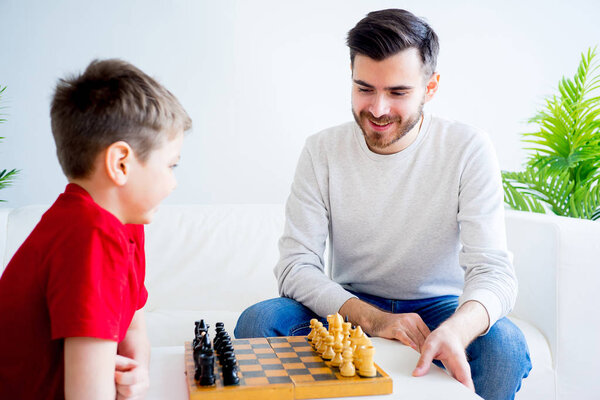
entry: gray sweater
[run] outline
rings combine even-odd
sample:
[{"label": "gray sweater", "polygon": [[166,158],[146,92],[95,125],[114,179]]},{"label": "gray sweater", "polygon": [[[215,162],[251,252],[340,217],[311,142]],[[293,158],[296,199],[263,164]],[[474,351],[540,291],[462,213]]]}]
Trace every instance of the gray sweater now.
[{"label": "gray sweater", "polygon": [[[275,269],[281,295],[295,299],[322,316],[336,312],[352,295],[346,289],[392,299],[419,299],[445,295],[460,295],[459,304],[475,299],[487,309],[491,325],[511,310],[516,297],[517,283],[506,246],[501,176],[492,144],[484,133],[470,126],[425,114],[421,129],[415,141],[403,151],[390,155],[380,155],[370,151],[357,124],[352,122],[328,129],[308,138],[300,157],[286,208],[286,226],[279,243],[280,259]],[[329,237],[329,278],[325,273],[324,251]]]}]

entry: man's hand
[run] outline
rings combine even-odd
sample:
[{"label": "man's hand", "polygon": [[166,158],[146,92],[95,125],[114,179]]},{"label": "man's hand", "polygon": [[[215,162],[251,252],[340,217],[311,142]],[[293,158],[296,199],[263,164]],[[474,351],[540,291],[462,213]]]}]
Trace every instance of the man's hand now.
[{"label": "man's hand", "polygon": [[115,380],[117,395],[117,400],[132,400],[143,399],[145,396],[149,387],[149,376],[147,368],[141,365],[135,360],[122,356],[116,354],[115,367]]},{"label": "man's hand", "polygon": [[343,304],[339,311],[341,315],[348,316],[350,320],[359,325],[367,333],[372,336],[377,336],[391,339],[395,339],[412,348],[419,352],[430,332],[429,329],[418,314],[413,313],[399,314],[395,314],[383,311],[371,305],[356,298],[351,298]]},{"label": "man's hand", "polygon": [[474,387],[471,375],[471,371],[465,353],[465,348],[459,337],[456,333],[442,326],[434,331],[427,338],[424,344],[421,348],[421,356],[412,375],[416,377],[425,375],[429,370],[433,360],[438,359],[443,363],[447,371],[457,380],[469,388],[474,391]]},{"label": "man's hand", "polygon": [[412,376],[422,376],[428,372],[433,359],[438,359],[443,363],[447,371],[457,380],[474,391],[474,385],[471,377],[471,373],[465,351],[470,342],[485,331],[489,324],[489,318],[486,309],[478,301],[468,301],[457,309],[455,313],[429,335],[421,349],[421,356],[414,371]]},{"label": "man's hand", "polygon": [[431,333],[429,329],[418,314],[414,313],[396,314],[381,312],[380,316],[374,323],[369,334],[390,339],[396,339],[415,350],[420,352],[427,338]]}]

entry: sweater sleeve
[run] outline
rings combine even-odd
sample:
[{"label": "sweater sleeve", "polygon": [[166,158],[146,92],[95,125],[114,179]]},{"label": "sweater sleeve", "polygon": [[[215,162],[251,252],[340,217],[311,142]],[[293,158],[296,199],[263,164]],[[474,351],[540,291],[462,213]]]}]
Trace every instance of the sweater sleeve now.
[{"label": "sweater sleeve", "polygon": [[[322,176],[317,176],[316,167],[307,142],[300,156],[290,194],[286,206],[286,220],[284,232],[279,242],[280,258],[274,270],[278,283],[280,295],[291,298],[303,304],[318,315],[323,316],[334,313],[350,298],[355,297],[340,285],[329,278],[324,272],[324,253],[329,230],[328,181],[325,171]],[[320,166],[323,171],[325,166]]]},{"label": "sweater sleeve", "polygon": [[504,218],[503,195],[500,172],[493,147],[486,135],[480,134],[474,138],[468,150],[467,160],[462,172],[459,191],[459,208],[457,218],[459,224],[462,249],[459,255],[459,261],[465,272],[465,283],[463,293],[459,300],[459,306],[472,299],[479,302],[486,308],[489,318],[489,328],[499,319],[508,314],[514,305],[517,293],[517,282],[513,267],[507,250]]}]

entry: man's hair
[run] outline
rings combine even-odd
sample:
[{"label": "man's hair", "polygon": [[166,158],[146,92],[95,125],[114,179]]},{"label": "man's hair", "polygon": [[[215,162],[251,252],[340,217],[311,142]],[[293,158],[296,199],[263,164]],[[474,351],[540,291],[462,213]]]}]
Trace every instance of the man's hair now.
[{"label": "man's hair", "polygon": [[191,119],[173,94],[156,81],[134,66],[119,59],[93,60],[83,74],[59,80],[53,98],[50,111],[52,131],[57,149],[58,160],[66,176],[70,178],[85,178],[92,172],[95,160],[100,152],[117,141],[127,142],[133,149],[137,158],[142,162],[146,161],[151,151],[160,145],[164,140],[173,138],[177,133],[191,128]]},{"label": "man's hair", "polygon": [[406,10],[398,9],[388,9],[371,12],[349,31],[347,38],[347,44],[350,49],[350,57],[353,66],[356,54],[364,55],[379,62],[408,48],[416,48],[420,54],[424,69],[424,73],[427,79],[435,72],[439,47],[438,37],[427,23]]}]

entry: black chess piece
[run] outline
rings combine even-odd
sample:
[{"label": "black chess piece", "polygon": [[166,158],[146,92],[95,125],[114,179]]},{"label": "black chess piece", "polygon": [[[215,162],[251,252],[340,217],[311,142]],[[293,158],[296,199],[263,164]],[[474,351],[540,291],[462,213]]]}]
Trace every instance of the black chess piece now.
[{"label": "black chess piece", "polygon": [[217,343],[215,344],[216,348],[216,349],[220,349],[220,348],[224,342],[230,342],[231,340],[230,336],[229,335],[226,331],[222,331],[218,337]]},{"label": "black chess piece", "polygon": [[199,361],[198,363],[199,358],[198,358],[201,353],[202,347],[202,342],[200,341],[196,341],[196,343],[193,347],[193,358],[196,366],[199,366]]},{"label": "black chess piece", "polygon": [[200,386],[210,386],[215,384],[214,363],[214,358],[213,351],[209,350],[208,352],[202,353],[200,354],[199,358],[201,370],[199,381]]},{"label": "black chess piece", "polygon": [[217,353],[220,354],[225,350],[223,350],[226,346],[230,346],[232,345],[231,338],[227,335],[228,336],[223,336],[219,342],[218,341],[218,346],[216,349]]},{"label": "black chess piece", "polygon": [[212,350],[212,344],[211,342],[209,333],[205,333],[202,337],[201,342],[201,352],[207,352],[208,348]]},{"label": "black chess piece", "polygon": [[223,345],[219,354],[219,361],[222,366],[223,363],[224,358],[225,360],[225,354],[229,352],[233,353],[234,349],[232,344],[231,343]]},{"label": "black chess piece", "polygon": [[216,351],[218,349],[223,338],[226,333],[224,330],[217,330],[213,344]]},{"label": "black chess piece", "polygon": [[195,335],[198,339],[204,334],[202,333],[207,333],[209,328],[209,325],[205,323],[206,322],[202,319],[203,320],[195,321]]},{"label": "black chess piece", "polygon": [[223,361],[222,368],[223,378],[223,382],[225,386],[238,385],[240,381],[238,374],[238,370],[237,363],[235,356],[231,352],[227,352],[228,355],[226,357]]}]

